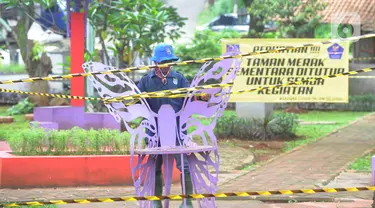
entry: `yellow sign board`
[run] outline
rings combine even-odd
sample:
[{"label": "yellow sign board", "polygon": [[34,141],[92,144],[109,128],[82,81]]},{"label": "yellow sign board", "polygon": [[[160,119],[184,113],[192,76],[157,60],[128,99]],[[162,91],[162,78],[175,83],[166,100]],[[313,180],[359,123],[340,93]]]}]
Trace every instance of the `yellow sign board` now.
[{"label": "yellow sign board", "polygon": [[[234,85],[232,91],[282,84],[294,81],[299,81],[319,77],[342,73],[349,71],[349,42],[339,42],[341,43],[327,44],[319,46],[299,48],[285,51],[277,53],[273,53],[244,57],[241,64],[241,68],[237,77],[234,81]],[[269,103],[278,102],[315,102],[344,103],[348,103],[349,80],[347,75],[342,77],[334,78],[305,83],[300,85],[269,89],[258,92],[248,93],[236,95],[231,95],[229,102],[265,102]],[[227,39],[222,41],[222,49],[223,53],[235,47],[243,53],[281,48],[289,46],[327,41],[326,39]]]}]

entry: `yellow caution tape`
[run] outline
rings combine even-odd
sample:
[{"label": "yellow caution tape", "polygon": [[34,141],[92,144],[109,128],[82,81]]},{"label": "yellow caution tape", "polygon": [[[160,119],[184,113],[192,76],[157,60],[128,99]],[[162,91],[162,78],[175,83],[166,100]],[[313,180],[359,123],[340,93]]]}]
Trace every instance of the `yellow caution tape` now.
[{"label": "yellow caution tape", "polygon": [[352,76],[349,78],[358,79],[370,79],[375,78],[375,76]]},{"label": "yellow caution tape", "polygon": [[[92,100],[102,101],[107,104],[113,102],[130,101],[132,102],[126,103],[127,106],[131,105],[137,102],[141,98],[183,98],[187,95],[185,94],[193,91],[206,89],[221,88],[232,87],[234,83],[226,83],[224,84],[215,84],[198,86],[190,88],[182,88],[171,90],[167,90],[152,92],[146,92],[138,94],[131,95],[112,98],[100,98],[90,97],[74,96],[59,94],[55,94],[32,92],[28,92],[17,90],[4,89],[0,88],[0,92],[15,93],[32,95],[54,97],[69,99]],[[259,91],[262,91],[268,89],[284,87],[298,85],[319,80],[340,77],[350,75],[356,75],[361,73],[370,72],[375,70],[375,68],[366,68],[355,71],[353,71],[337,74],[307,79],[295,82],[290,82],[282,84],[268,86],[255,88],[251,89],[247,89],[236,91],[231,92],[230,94],[241,94]],[[194,96],[200,96],[206,93],[198,93]],[[221,94],[215,94],[215,96],[219,96]]]},{"label": "yellow caution tape", "polygon": [[25,91],[8,89],[0,88],[0,92],[11,93],[23,94],[41,96],[54,97],[66,99],[70,99],[87,100],[92,100],[103,101],[106,99],[100,98],[91,97],[75,96],[60,94],[41,93],[39,92],[29,92]]},{"label": "yellow caution tape", "polygon": [[[231,92],[230,94],[241,94],[253,92],[266,90],[268,89],[284,87],[297,85],[301,85],[305,83],[312,82],[325,79],[340,77],[350,75],[354,75],[362,73],[369,72],[375,70],[375,66],[374,68],[366,68],[355,71],[353,71],[337,74],[307,79],[299,81],[293,82],[289,82],[282,84],[268,86],[255,88],[251,89],[247,89],[236,91]],[[113,102],[118,102],[122,100],[137,100],[140,98],[182,98],[186,96],[186,94],[182,94],[182,92],[188,92],[190,88],[180,88],[180,94],[172,93],[170,91],[166,91],[155,93],[144,93],[140,94],[121,97],[112,98],[105,101],[106,103]],[[203,85],[204,89],[217,88],[215,87],[207,85]],[[130,105],[138,101],[134,101],[126,105]],[[198,96],[205,93],[199,93],[194,95]],[[219,93],[214,95],[219,97]]]},{"label": "yellow caution tape", "polygon": [[200,90],[206,89],[221,88],[232,87],[234,83],[226,83],[224,84],[215,84],[205,85],[188,88],[180,88],[171,90],[167,90],[151,92],[147,92],[139,94],[118,97],[105,99],[105,103],[118,102],[126,100],[137,100],[140,98],[160,98],[165,97],[174,98],[177,96],[181,96],[185,97],[185,93]]},{"label": "yellow caution tape", "polygon": [[112,74],[120,72],[132,72],[140,70],[151,70],[152,68],[161,67],[180,66],[190,64],[194,64],[203,63],[211,61],[219,61],[227,59],[246,57],[272,53],[276,53],[289,50],[293,50],[299,48],[303,48],[307,47],[318,46],[340,42],[348,41],[357,40],[375,37],[375,34],[368,34],[364,35],[340,39],[335,39],[322,42],[311,43],[307,44],[302,44],[275,49],[258,51],[246,53],[242,53],[237,55],[229,56],[223,56],[212,58],[206,58],[198,60],[191,60],[173,63],[168,63],[160,65],[151,65],[147,66],[131,67],[123,69],[117,69],[105,71],[100,71],[84,73],[77,73],[65,75],[60,75],[45,77],[35,77],[23,79],[0,81],[0,84],[12,84],[26,82],[31,82],[47,80],[70,79],[76,77],[82,77],[104,74]]},{"label": "yellow caution tape", "polygon": [[99,198],[77,199],[66,199],[56,200],[36,201],[8,202],[7,203],[3,202],[0,203],[0,207],[22,206],[33,205],[65,204],[82,203],[98,203],[102,202],[106,203],[110,202],[127,201],[151,201],[168,199],[169,200],[181,200],[185,198],[195,199],[210,198],[240,197],[251,196],[261,196],[280,195],[303,194],[331,193],[344,192],[375,191],[375,186],[369,186],[367,187],[359,187],[337,188],[330,188],[308,189],[283,190],[269,191],[258,191],[236,192],[223,193],[205,194],[176,195],[162,196],[146,196],[116,197]]},{"label": "yellow caution tape", "polygon": [[375,60],[375,57],[359,57],[357,58],[353,58],[349,59],[350,61],[363,60]]}]

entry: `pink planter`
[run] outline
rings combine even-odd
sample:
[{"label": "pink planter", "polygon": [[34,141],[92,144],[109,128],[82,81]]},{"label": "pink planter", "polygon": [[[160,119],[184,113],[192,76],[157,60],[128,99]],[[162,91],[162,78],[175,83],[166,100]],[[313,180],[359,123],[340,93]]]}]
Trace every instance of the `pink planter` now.
[{"label": "pink planter", "polygon": [[[115,155],[87,156],[14,156],[4,151],[0,151],[0,188],[20,188],[43,187],[85,186],[108,185],[126,185],[133,186],[132,175],[130,165],[130,155]],[[173,182],[179,182],[179,170],[175,167],[173,171]],[[4,141],[1,143],[0,148],[5,149]]]}]

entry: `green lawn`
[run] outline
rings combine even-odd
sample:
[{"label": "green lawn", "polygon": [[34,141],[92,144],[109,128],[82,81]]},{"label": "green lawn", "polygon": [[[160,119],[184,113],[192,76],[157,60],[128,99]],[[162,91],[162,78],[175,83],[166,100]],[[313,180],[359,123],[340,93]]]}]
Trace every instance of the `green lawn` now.
[{"label": "green lawn", "polygon": [[55,205],[35,205],[31,206],[19,206],[19,208],[56,208],[59,206]]},{"label": "green lawn", "polygon": [[[18,129],[19,130],[22,129],[29,128],[29,121],[28,121],[24,119],[24,115],[15,115],[17,116],[13,116],[15,120],[16,121],[10,124],[0,124],[0,141],[2,140],[6,140],[12,134],[16,133]],[[7,112],[5,111],[10,107],[8,106],[0,106],[0,116],[7,116]]]},{"label": "green lawn", "polygon": [[367,154],[359,158],[353,163],[349,166],[349,170],[350,169],[358,171],[371,172],[372,170],[372,166],[371,164],[372,160],[372,156],[375,154],[373,153],[369,153],[371,154]]},{"label": "green lawn", "polygon": [[327,112],[321,111],[312,111],[305,114],[298,114],[299,119],[306,121],[334,121],[338,124],[328,125],[299,125],[296,131],[297,135],[304,137],[293,141],[286,142],[286,146],[285,151],[291,150],[300,145],[306,144],[311,142],[321,137],[326,135],[335,130],[346,125],[355,120],[370,113],[368,112],[347,112],[331,111]]}]

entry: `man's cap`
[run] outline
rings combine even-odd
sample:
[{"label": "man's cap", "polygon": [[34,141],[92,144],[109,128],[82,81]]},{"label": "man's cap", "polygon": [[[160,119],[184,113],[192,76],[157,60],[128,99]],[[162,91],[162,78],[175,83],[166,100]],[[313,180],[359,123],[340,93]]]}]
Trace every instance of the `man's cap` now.
[{"label": "man's cap", "polygon": [[180,59],[174,55],[174,51],[172,46],[168,44],[160,44],[156,46],[154,50],[154,54],[152,58],[151,57],[151,61],[155,61],[155,62],[159,63],[163,61],[171,60],[172,61],[176,61]]}]

